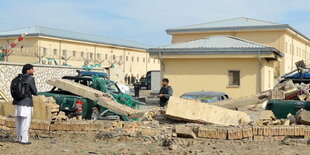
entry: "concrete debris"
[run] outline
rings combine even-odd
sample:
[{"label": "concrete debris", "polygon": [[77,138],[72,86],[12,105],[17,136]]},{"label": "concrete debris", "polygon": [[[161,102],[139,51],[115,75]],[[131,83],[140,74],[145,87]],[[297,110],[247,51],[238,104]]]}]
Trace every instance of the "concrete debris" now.
[{"label": "concrete debris", "polygon": [[297,122],[301,123],[302,124],[310,125],[310,111],[309,111],[302,109],[298,111],[296,116],[297,120]]},{"label": "concrete debris", "polygon": [[260,115],[259,119],[264,120],[274,120],[275,118],[275,117],[272,111],[270,110],[265,110],[261,112]]},{"label": "concrete debris", "polygon": [[177,137],[190,138],[194,138],[195,140],[196,136],[194,132],[193,133],[193,128],[188,126],[176,126],[175,129],[175,131],[177,135]]},{"label": "concrete debris", "polygon": [[174,97],[170,97],[169,103],[166,112],[167,117],[178,120],[191,122],[198,123],[205,123],[203,124],[209,123],[221,125],[238,125],[244,123],[248,123],[250,120],[249,116],[245,113],[243,112],[235,111],[220,107],[196,101],[183,99]]}]

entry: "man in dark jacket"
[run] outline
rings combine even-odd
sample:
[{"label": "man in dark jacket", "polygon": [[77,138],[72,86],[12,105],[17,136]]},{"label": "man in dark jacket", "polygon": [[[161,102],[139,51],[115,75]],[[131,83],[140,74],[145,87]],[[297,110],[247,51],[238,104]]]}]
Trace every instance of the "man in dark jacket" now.
[{"label": "man in dark jacket", "polygon": [[169,80],[166,78],[165,77],[162,81],[162,86],[158,95],[158,96],[160,99],[160,107],[164,107],[167,106],[169,98],[173,95],[173,91],[172,87],[167,84],[169,84]]},{"label": "man in dark jacket", "polygon": [[36,95],[37,94],[37,90],[34,79],[33,75],[34,71],[33,65],[29,64],[27,64],[23,66],[23,67],[21,76],[27,84],[28,86],[28,93],[24,99],[18,100],[14,99],[13,102],[15,115],[16,133],[16,141],[22,144],[31,144],[28,139],[28,132],[30,125],[33,107],[32,95]]},{"label": "man in dark jacket", "polygon": [[137,81],[134,85],[134,87],[135,97],[139,97],[139,93],[141,88],[141,83]]}]

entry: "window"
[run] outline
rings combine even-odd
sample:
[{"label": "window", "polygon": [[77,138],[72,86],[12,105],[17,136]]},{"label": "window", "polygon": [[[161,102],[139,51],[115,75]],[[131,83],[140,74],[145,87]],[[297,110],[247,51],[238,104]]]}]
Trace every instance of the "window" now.
[{"label": "window", "polygon": [[128,56],[126,56],[126,61],[128,61]]},{"label": "window", "polygon": [[108,54],[105,54],[105,59],[108,59]]},{"label": "window", "polygon": [[84,57],[84,53],[85,52],[81,51],[81,57]]},{"label": "window", "polygon": [[43,48],[43,55],[47,55],[47,49],[45,48]]},{"label": "window", "polygon": [[113,60],[117,59],[116,58],[115,54],[114,56],[113,54]]},{"label": "window", "polygon": [[92,57],[93,59],[93,53],[89,53],[91,59]]},{"label": "window", "polygon": [[121,55],[120,57],[120,61],[122,61],[123,57]]},{"label": "window", "polygon": [[67,56],[67,50],[63,50],[63,56]]},{"label": "window", "polygon": [[153,63],[155,63],[155,59],[153,59]]},{"label": "window", "polygon": [[228,72],[229,80],[229,86],[240,86],[240,71],[235,71],[231,70],[233,71],[228,71],[229,73]]},{"label": "window", "polygon": [[150,58],[148,58],[148,63],[150,63]]},{"label": "window", "polygon": [[73,57],[76,57],[76,51],[73,51]]},{"label": "window", "polygon": [[145,58],[143,58],[143,62],[145,62]]},{"label": "window", "polygon": [[132,62],[134,62],[134,57],[132,57]]},{"label": "window", "polygon": [[54,55],[57,55],[57,49],[54,49],[53,52]]},{"label": "window", "polygon": [[137,62],[139,62],[139,57],[137,57]]},{"label": "window", "polygon": [[97,58],[101,58],[101,54],[99,53],[97,53]]}]

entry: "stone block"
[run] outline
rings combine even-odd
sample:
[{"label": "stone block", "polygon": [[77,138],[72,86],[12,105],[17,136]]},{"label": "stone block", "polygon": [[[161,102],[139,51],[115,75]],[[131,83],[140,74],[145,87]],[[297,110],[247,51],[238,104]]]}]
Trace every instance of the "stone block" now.
[{"label": "stone block", "polygon": [[175,132],[176,132],[178,137],[189,138],[194,138],[195,140],[196,136],[195,133],[193,131],[192,127],[186,126],[177,125],[175,128]]},{"label": "stone block", "polygon": [[3,116],[0,116],[0,126],[4,125],[3,126],[5,125],[5,122],[7,118]]},{"label": "stone block", "polygon": [[150,128],[142,128],[141,131],[141,136],[149,136],[149,137],[153,136],[157,136],[161,134],[161,130],[160,129]]},{"label": "stone block", "polygon": [[246,138],[253,137],[253,129],[250,127],[244,127],[243,129],[242,127],[243,138]]},{"label": "stone block", "polygon": [[269,126],[264,126],[263,129],[263,135],[265,136],[269,136],[270,134]]}]

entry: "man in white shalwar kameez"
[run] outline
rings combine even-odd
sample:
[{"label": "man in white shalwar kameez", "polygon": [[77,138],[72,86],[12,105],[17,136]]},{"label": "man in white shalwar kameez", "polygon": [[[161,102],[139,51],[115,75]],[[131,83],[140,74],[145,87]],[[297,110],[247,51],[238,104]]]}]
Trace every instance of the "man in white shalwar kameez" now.
[{"label": "man in white shalwar kameez", "polygon": [[37,90],[33,76],[32,76],[34,72],[33,65],[29,64],[27,64],[23,66],[22,73],[24,73],[19,76],[22,76],[25,80],[28,86],[29,91],[26,97],[20,100],[18,100],[14,99],[13,102],[15,115],[16,133],[16,141],[22,144],[31,144],[29,141],[29,137],[28,133],[30,125],[32,113],[33,109],[32,110],[33,105],[32,96],[37,94]]}]

